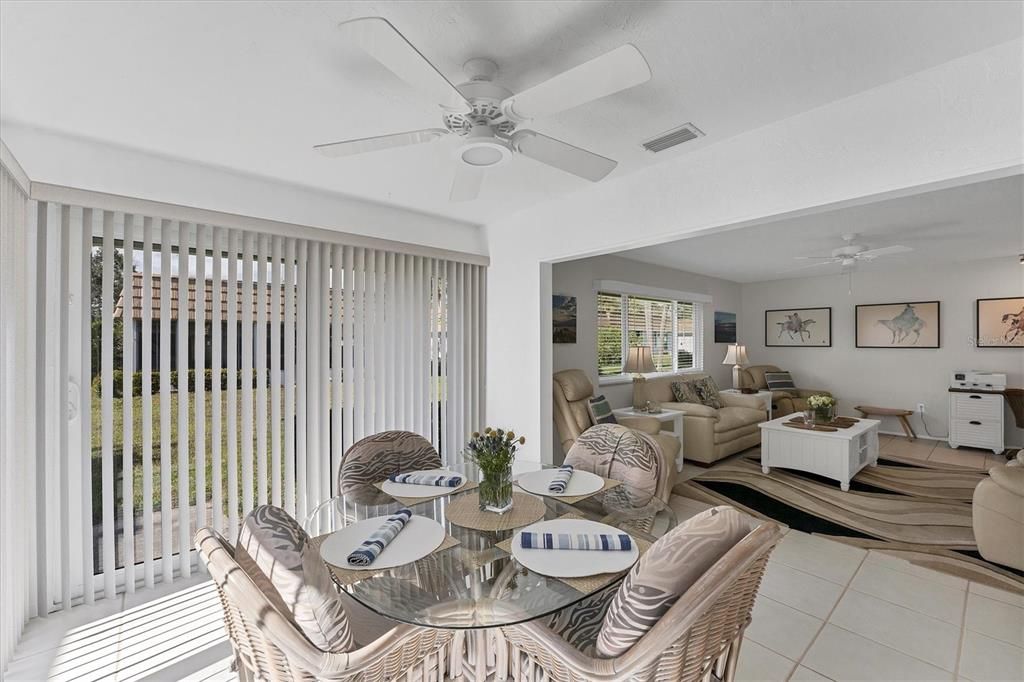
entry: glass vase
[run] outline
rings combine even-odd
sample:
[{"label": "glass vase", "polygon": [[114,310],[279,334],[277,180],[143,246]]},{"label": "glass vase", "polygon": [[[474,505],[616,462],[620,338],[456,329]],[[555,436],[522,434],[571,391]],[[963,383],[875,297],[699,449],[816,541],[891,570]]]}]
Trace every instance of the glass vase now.
[{"label": "glass vase", "polygon": [[511,509],[513,504],[513,488],[511,467],[490,469],[482,469],[481,478],[478,489],[479,499],[479,506],[480,510],[501,514]]},{"label": "glass vase", "polygon": [[813,415],[813,423],[818,424],[828,424],[832,422],[834,414],[834,407],[830,405],[825,407],[816,408],[811,411]]}]

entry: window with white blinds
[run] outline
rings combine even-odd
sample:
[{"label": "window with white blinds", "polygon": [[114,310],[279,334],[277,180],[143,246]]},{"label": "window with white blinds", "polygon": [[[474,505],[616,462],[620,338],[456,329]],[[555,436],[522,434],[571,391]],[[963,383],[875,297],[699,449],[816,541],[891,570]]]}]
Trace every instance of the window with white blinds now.
[{"label": "window with white blinds", "polygon": [[336,474],[343,452],[360,438],[389,429],[413,430],[429,439],[445,458],[454,455],[483,418],[485,268],[480,264],[79,206],[33,201],[35,218],[31,226],[39,259],[35,284],[43,296],[37,335],[48,359],[40,371],[45,400],[37,432],[47,464],[43,467],[44,593],[40,600],[50,610],[176,579],[198,570],[191,541],[198,526],[211,525],[232,537],[252,507],[270,501],[302,519],[319,503],[334,494]]},{"label": "window with white blinds", "polygon": [[623,364],[630,346],[646,346],[651,348],[656,373],[703,369],[702,328],[702,303],[690,301],[657,298],[632,294],[598,291],[597,296],[597,354],[598,376],[603,377],[623,375]]}]

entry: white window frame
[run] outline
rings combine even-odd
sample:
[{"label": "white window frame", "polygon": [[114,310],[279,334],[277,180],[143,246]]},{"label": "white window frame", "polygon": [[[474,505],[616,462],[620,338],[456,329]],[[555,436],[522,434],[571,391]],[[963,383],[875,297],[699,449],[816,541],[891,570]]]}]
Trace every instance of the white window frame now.
[{"label": "white window frame", "polygon": [[[605,280],[595,280],[594,285],[595,293],[619,295],[621,308],[620,314],[621,330],[622,358],[624,363],[628,354],[629,342],[628,307],[630,297],[665,300],[672,303],[672,326],[673,370],[646,373],[642,376],[650,378],[691,373],[702,373],[704,369],[704,314],[705,306],[710,306],[712,300],[710,296],[691,292],[677,291],[624,282]],[[694,367],[678,369],[678,303],[690,304],[694,306]],[[623,373],[598,377],[599,385],[612,385],[632,383],[632,375]]]}]

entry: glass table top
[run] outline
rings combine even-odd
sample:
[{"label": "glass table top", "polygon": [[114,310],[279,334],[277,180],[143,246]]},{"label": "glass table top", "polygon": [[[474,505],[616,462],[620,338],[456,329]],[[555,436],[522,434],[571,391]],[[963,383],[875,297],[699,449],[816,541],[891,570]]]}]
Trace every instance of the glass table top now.
[{"label": "glass table top", "polygon": [[[379,614],[395,620],[422,626],[456,629],[479,629],[515,624],[548,615],[573,604],[605,586],[584,593],[559,579],[542,575],[527,569],[496,544],[513,536],[516,530],[484,531],[459,526],[448,521],[444,512],[453,499],[473,491],[458,491],[406,506],[371,484],[323,502],[307,518],[303,526],[312,537],[325,535],[358,521],[389,514],[407,506],[415,514],[436,520],[459,544],[435,552],[415,562],[379,572],[368,572],[367,577],[343,587],[353,598]],[[620,490],[613,488],[573,505],[544,496],[544,521],[572,513],[616,527],[637,538],[653,542],[655,538],[630,523],[635,511]],[[675,515],[668,506],[656,500],[653,511],[657,526],[664,531],[676,524]],[[464,474],[470,481],[479,481],[479,471],[472,463],[445,464],[445,468]],[[538,463],[516,462],[515,475],[547,467]],[[515,492],[527,494],[517,487]]]}]

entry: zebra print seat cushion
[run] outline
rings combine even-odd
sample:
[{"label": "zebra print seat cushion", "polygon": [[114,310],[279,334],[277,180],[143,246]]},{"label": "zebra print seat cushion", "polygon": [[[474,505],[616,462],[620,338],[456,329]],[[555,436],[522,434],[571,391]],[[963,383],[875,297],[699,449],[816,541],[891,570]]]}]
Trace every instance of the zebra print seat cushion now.
[{"label": "zebra print seat cushion", "polygon": [[345,607],[318,552],[311,543],[308,535],[285,510],[271,505],[260,505],[246,517],[239,535],[236,552],[238,562],[277,607],[296,624],[315,647],[326,652],[345,652],[353,649],[354,641]]},{"label": "zebra print seat cushion", "polygon": [[412,471],[441,468],[442,464],[440,457],[429,441],[414,433],[406,431],[385,431],[365,438],[352,445],[343,457],[338,474],[338,490],[342,493],[349,493],[384,480],[392,475]]},{"label": "zebra print seat cushion", "polygon": [[588,656],[594,657],[597,639],[604,619],[618,588],[614,583],[601,591],[557,612],[549,618],[547,625],[552,631],[582,653]]},{"label": "zebra print seat cushion", "polygon": [[721,506],[707,510],[683,523],[658,540],[641,558],[626,577],[611,603],[601,626],[595,648],[598,657],[611,658],[622,655],[641,639],[669,610],[673,604],[731,548],[746,536],[755,524],[751,518],[728,506]]},{"label": "zebra print seat cushion", "polygon": [[598,424],[584,431],[576,440],[567,454],[564,463],[579,471],[585,471],[622,482],[622,488],[632,506],[644,507],[656,493],[662,473],[662,457],[659,445],[648,435],[619,424]]}]

